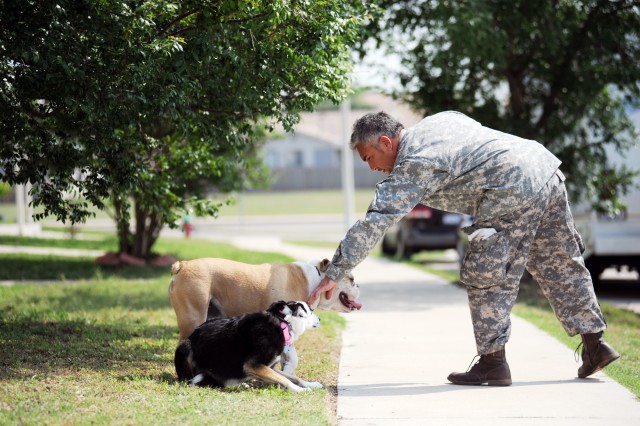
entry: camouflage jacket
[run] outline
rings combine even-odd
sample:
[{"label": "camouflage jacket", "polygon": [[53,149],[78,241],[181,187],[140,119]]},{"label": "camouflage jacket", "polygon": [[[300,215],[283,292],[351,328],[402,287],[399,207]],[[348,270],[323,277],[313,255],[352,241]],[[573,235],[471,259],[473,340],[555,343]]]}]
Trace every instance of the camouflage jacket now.
[{"label": "camouflage jacket", "polygon": [[473,215],[478,222],[489,222],[522,206],[536,194],[553,175],[561,162],[541,144],[488,128],[459,112],[443,112],[425,118],[413,127],[406,129],[399,142],[398,153],[393,171],[376,186],[376,193],[364,219],[357,222],[351,227],[340,244],[327,271],[327,276],[335,280],[342,278],[366,257],[380,240],[387,229],[407,214],[416,204],[421,203],[443,210]]}]

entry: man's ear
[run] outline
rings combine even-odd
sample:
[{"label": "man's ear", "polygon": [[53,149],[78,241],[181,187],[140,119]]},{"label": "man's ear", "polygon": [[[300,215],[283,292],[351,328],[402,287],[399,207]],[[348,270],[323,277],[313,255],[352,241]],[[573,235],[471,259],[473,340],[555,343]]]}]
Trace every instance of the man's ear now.
[{"label": "man's ear", "polygon": [[392,149],[393,147],[393,143],[391,139],[387,136],[384,135],[379,137],[379,145],[382,149],[384,151],[388,151]]}]

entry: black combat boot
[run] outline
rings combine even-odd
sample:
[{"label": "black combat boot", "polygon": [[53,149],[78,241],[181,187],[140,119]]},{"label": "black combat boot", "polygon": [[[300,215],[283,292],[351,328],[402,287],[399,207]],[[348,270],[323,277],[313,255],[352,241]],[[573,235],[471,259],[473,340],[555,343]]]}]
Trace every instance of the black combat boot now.
[{"label": "black combat boot", "polygon": [[603,332],[601,331],[596,333],[582,334],[582,355],[581,353],[583,364],[579,367],[578,374],[578,378],[585,378],[599,371],[606,366],[620,357],[620,354],[602,339]]},{"label": "black combat boot", "polygon": [[459,385],[479,385],[486,384],[490,386],[508,386],[512,384],[510,370],[506,358],[504,348],[500,350],[489,354],[481,355],[479,360],[465,373],[452,373],[448,376],[448,380],[453,383]]}]

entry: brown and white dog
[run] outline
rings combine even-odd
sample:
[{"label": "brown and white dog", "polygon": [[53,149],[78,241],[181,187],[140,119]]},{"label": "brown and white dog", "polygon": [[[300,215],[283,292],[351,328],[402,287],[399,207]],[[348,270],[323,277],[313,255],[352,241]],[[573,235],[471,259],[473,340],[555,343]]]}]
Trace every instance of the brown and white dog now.
[{"label": "brown and white dog", "polygon": [[[322,279],[329,263],[328,258],[316,263],[296,262],[285,264],[278,263],[254,265],[218,258],[202,258],[193,260],[176,262],[172,265],[171,272],[173,276],[169,288],[169,298],[177,317],[180,341],[185,339],[201,324],[209,318],[224,316],[235,316],[245,313],[264,311],[273,303],[280,300],[306,300]],[[346,312],[362,308],[356,301],[359,295],[359,287],[354,283],[353,276],[337,282],[338,286],[329,300],[322,296],[313,308]]]}]

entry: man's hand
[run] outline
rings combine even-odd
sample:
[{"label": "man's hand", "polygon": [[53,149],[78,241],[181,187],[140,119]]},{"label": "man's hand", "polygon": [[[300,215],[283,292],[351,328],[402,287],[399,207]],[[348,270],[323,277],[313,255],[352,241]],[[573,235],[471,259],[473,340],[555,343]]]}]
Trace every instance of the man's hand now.
[{"label": "man's hand", "polygon": [[337,286],[337,283],[325,276],[314,291],[310,295],[307,302],[309,306],[315,307],[319,303],[319,299],[322,293],[325,293],[325,297],[328,301],[330,299],[334,291]]}]

